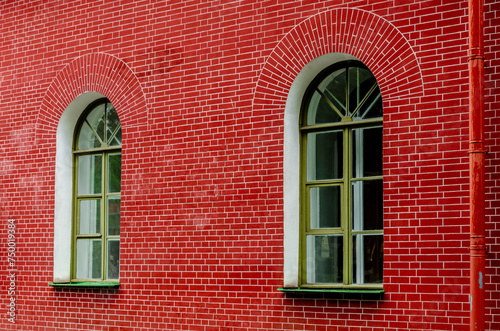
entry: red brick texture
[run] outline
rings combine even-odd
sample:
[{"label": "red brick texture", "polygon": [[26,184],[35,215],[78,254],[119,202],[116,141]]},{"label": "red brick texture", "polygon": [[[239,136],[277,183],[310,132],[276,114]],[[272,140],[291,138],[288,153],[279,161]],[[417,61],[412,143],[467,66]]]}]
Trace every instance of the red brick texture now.
[{"label": "red brick texture", "polygon": [[[72,1],[0,1],[0,181],[0,330],[197,330],[202,331],[257,330],[376,331],[389,330],[469,330],[469,273],[467,1],[425,0],[233,0],[144,0],[138,1],[80,0]],[[384,296],[305,294],[290,295],[276,290],[283,285],[283,183],[284,109],[290,86],[301,69],[312,59],[330,52],[346,52],[361,59],[374,73],[381,87],[384,104]],[[72,100],[90,90],[107,96],[117,109],[124,131],[123,143],[120,289],[73,289],[49,287],[53,274],[56,129],[62,113]],[[492,0],[485,0],[486,64],[487,214],[488,246],[485,319],[488,330],[500,330],[500,229],[498,225],[500,189],[498,171],[500,166],[499,103],[500,4]],[[7,321],[9,297],[7,243],[9,218],[17,221],[16,244],[16,324]]]}]

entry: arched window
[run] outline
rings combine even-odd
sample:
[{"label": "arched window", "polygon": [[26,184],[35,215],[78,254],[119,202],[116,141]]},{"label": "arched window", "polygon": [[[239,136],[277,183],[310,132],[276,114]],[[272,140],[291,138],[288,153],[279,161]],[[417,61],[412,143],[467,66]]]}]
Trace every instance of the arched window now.
[{"label": "arched window", "polygon": [[323,70],[310,84],[303,100],[300,122],[301,142],[301,221],[299,285],[303,287],[355,287],[361,285],[365,287],[380,287],[383,279],[383,206],[382,149],[382,102],[380,90],[373,74],[361,62],[352,60],[338,63]]},{"label": "arched window", "polygon": [[106,99],[100,99],[89,105],[82,115],[76,127],[73,151],[74,187],[73,198],[73,226],[72,281],[76,282],[87,281],[119,280],[120,232],[121,151],[122,132],[118,115],[112,104]]}]

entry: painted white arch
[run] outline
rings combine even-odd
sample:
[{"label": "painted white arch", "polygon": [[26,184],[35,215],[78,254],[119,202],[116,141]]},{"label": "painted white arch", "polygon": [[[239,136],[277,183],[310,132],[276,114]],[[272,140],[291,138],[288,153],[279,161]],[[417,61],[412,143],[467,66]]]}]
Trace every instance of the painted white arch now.
[{"label": "painted white arch", "polygon": [[66,283],[71,281],[71,255],[72,233],[72,205],[73,187],[72,170],[73,166],[72,162],[73,158],[72,153],[74,134],[77,122],[83,112],[91,102],[106,96],[96,92],[88,92],[77,96],[67,107],[62,114],[58,124],[56,138],[56,159],[55,182],[55,209],[54,232],[54,268],[53,283]]},{"label": "painted white arch", "polygon": [[299,258],[300,221],[300,141],[299,124],[301,105],[307,88],[314,78],[323,70],[329,66],[342,61],[359,59],[351,55],[343,53],[330,53],[318,57],[309,62],[298,74],[291,86],[286,102],[284,120],[284,287],[299,287],[299,268],[298,264]]}]

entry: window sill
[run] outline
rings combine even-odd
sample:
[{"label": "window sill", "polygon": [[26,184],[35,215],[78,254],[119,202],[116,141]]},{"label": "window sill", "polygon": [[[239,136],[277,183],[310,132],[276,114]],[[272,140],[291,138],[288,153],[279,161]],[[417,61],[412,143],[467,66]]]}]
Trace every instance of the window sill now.
[{"label": "window sill", "polygon": [[71,282],[69,283],[51,283],[47,284],[50,286],[57,287],[78,287],[97,288],[118,288],[120,285],[120,283],[114,282]]},{"label": "window sill", "polygon": [[302,288],[278,288],[278,290],[287,293],[287,292],[296,293],[305,293],[309,292],[322,293],[334,293],[355,294],[383,294],[385,290],[381,289],[366,289],[356,288],[352,289],[344,288]]}]

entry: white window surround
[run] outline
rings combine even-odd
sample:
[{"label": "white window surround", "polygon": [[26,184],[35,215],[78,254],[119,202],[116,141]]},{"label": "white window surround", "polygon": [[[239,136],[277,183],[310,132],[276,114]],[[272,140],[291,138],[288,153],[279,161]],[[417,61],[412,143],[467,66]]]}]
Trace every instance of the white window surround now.
[{"label": "white window surround", "polygon": [[285,107],[284,126],[284,286],[286,288],[295,288],[299,286],[299,260],[300,256],[299,252],[300,230],[300,138],[299,125],[301,106],[303,98],[307,88],[314,78],[324,69],[338,62],[349,60],[360,60],[353,56],[343,53],[329,53],[316,58],[309,62],[298,74],[291,86],[287,99]]},{"label": "white window surround", "polygon": [[74,132],[79,117],[90,103],[105,96],[96,92],[87,92],[74,99],[63,112],[58,124],[56,138],[56,159],[55,182],[55,204],[54,227],[54,266],[53,283],[69,283],[71,279],[72,213],[73,179],[72,168],[73,170],[73,148]]}]

